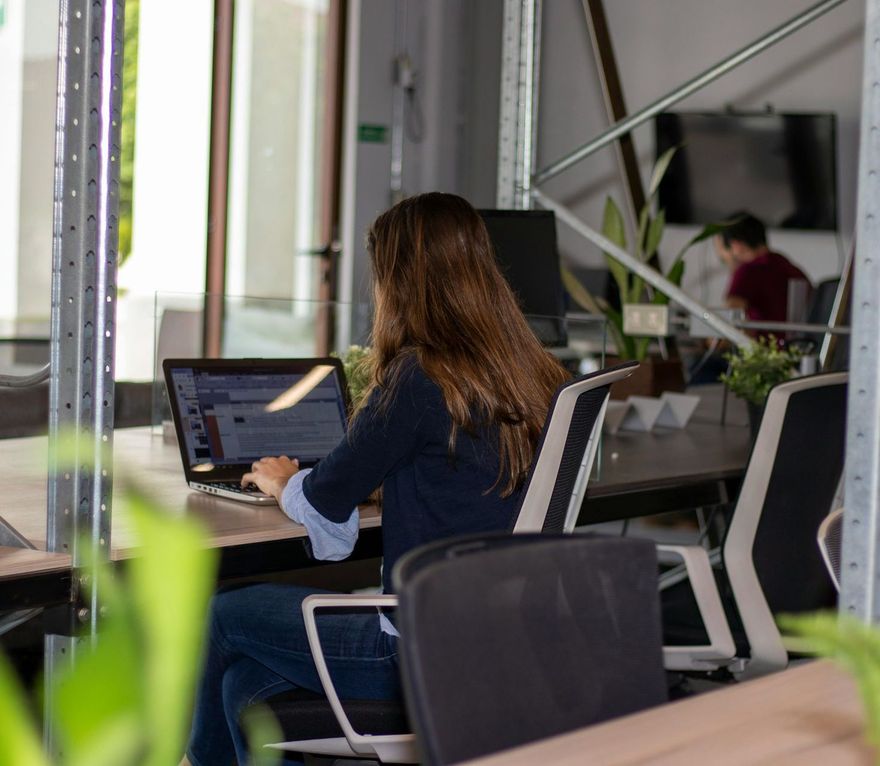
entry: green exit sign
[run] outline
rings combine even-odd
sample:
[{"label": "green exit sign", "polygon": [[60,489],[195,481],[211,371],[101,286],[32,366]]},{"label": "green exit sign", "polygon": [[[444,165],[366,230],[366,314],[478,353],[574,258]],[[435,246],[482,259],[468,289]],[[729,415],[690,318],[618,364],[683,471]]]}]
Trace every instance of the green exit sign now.
[{"label": "green exit sign", "polygon": [[6,17],[6,0],[0,0],[0,29],[5,25]]},{"label": "green exit sign", "polygon": [[360,124],[358,127],[358,141],[365,143],[387,143],[388,127],[384,125],[372,124]]}]

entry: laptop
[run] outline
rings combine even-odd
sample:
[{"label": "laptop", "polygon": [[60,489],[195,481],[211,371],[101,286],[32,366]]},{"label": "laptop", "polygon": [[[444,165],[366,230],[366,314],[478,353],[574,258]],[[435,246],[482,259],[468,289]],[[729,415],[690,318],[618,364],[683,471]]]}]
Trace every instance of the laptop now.
[{"label": "laptop", "polygon": [[275,504],[275,499],[253,487],[241,488],[241,477],[251,470],[252,463],[263,457],[284,455],[298,459],[301,467],[313,466],[330,452],[346,433],[349,400],[342,362],[334,358],[304,359],[165,359],[163,369],[186,480],[192,489],[248,503]]}]

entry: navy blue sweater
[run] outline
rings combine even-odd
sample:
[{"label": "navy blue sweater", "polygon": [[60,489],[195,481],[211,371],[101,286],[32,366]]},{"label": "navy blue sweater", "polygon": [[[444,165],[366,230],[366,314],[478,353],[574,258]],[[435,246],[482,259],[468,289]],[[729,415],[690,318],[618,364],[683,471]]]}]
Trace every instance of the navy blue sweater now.
[{"label": "navy blue sweater", "polygon": [[316,466],[303,482],[304,496],[319,513],[335,523],[346,521],[355,505],[382,484],[383,490],[382,525],[384,560],[383,586],[385,593],[391,593],[391,571],[398,558],[412,548],[431,541],[460,534],[509,529],[519,502],[519,492],[502,499],[498,489],[492,489],[498,476],[497,431],[493,428],[472,436],[459,429],[453,455],[447,446],[452,422],[438,385],[430,380],[414,359],[406,360],[390,404],[379,412],[378,405],[381,391],[375,390],[346,437]]}]

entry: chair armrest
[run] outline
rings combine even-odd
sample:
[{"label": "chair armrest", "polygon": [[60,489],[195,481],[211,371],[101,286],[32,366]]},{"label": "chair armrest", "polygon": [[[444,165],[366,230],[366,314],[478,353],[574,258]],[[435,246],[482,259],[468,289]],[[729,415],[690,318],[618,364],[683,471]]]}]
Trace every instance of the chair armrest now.
[{"label": "chair armrest", "polygon": [[702,646],[664,646],[664,663],[668,670],[701,670],[717,668],[723,661],[733,659],[735,655],[735,645],[717,587],[708,555],[705,549],[699,546],[657,545],[658,553],[678,555],[682,559],[695,596],[700,615],[709,637],[709,644]]},{"label": "chair armrest", "polygon": [[398,605],[397,595],[325,594],[315,594],[306,597],[302,602],[303,617],[310,648],[324,692],[351,749],[358,754],[375,756],[374,743],[383,737],[360,734],[354,730],[344,710],[330,675],[320,642],[317,627],[315,613],[316,609],[335,608],[393,607]]}]

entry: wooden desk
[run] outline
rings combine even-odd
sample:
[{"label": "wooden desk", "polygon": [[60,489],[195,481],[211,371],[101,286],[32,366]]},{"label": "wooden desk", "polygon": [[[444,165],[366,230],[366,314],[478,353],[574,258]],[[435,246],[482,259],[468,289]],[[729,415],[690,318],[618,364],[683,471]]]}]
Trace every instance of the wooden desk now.
[{"label": "wooden desk", "polygon": [[[734,492],[747,462],[750,440],[743,413],[732,411],[729,425],[722,426],[718,421],[720,411],[719,390],[703,386],[701,404],[687,428],[649,434],[626,432],[604,437],[598,481],[591,482],[579,521],[582,525],[725,501],[725,492]],[[110,558],[122,561],[136,552],[118,494],[125,476],[148,484],[144,487],[157,502],[172,512],[191,514],[203,520],[210,531],[210,545],[223,549],[221,577],[228,577],[315,565],[304,546],[305,530],[284,516],[276,507],[256,507],[191,491],[184,481],[177,445],[168,445],[148,428],[118,429],[114,436],[115,489]],[[15,491],[0,495],[0,514],[38,547],[46,547],[46,437],[0,440],[0,461],[7,477],[15,477]],[[364,558],[381,555],[379,515],[374,511],[362,512],[361,538],[352,558]],[[12,557],[0,551],[0,578],[21,577],[21,554]],[[58,569],[58,559],[30,557],[31,574]]]},{"label": "wooden desk", "polygon": [[[222,547],[306,537],[305,528],[289,519],[275,506],[255,506],[192,491],[185,482],[177,446],[164,443],[161,436],[146,428],[117,430],[114,435],[114,508],[111,537],[111,560],[130,558],[136,551],[130,527],[122,510],[124,506],[122,495],[126,478],[133,481],[162,507],[173,513],[193,515],[201,519],[209,529],[211,547]],[[0,460],[7,476],[16,476],[15,492],[6,494],[0,502],[0,514],[39,548],[45,548],[46,522],[46,438],[34,438],[0,441]],[[362,528],[378,527],[381,523],[376,510],[368,510],[362,516]]]},{"label": "wooden desk", "polygon": [[868,766],[874,763],[873,754],[861,737],[863,717],[853,681],[830,663],[819,660],[763,678],[702,695],[469,762],[468,766],[582,766],[589,763],[607,766],[642,764],[741,766],[748,764],[820,764],[824,766]]},{"label": "wooden desk", "polygon": [[[177,446],[167,444],[148,428],[116,430],[114,437],[114,498],[111,538],[111,559],[117,561],[136,555],[136,546],[124,510],[123,494],[125,476],[138,483],[160,505],[172,513],[192,515],[202,520],[209,531],[211,547],[222,548],[221,577],[228,577],[269,572],[315,565],[304,545],[307,537],[304,527],[291,521],[275,506],[260,507],[223,499],[190,490],[184,479]],[[47,441],[45,437],[0,440],[0,461],[7,477],[16,477],[14,489],[0,495],[0,515],[39,548],[46,548],[46,487]],[[69,556],[0,548],[0,588],[14,579],[18,582],[43,574],[70,569]],[[352,558],[366,558],[381,555],[380,518],[375,509],[365,509],[361,515],[361,536]],[[0,597],[0,609],[8,602]]]}]

